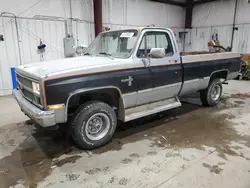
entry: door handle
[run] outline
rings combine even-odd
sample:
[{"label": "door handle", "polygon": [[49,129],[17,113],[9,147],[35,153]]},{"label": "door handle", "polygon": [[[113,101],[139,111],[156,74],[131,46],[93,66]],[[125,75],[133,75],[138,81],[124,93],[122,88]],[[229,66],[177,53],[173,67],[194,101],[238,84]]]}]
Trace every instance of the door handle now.
[{"label": "door handle", "polygon": [[150,67],[150,59],[148,58],[144,59],[142,59],[142,61],[145,67]]}]

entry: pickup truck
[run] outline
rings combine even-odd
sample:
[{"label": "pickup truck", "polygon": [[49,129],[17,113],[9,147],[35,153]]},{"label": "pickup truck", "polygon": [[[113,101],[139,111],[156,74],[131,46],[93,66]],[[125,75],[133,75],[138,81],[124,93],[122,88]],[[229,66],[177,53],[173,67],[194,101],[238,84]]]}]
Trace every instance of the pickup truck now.
[{"label": "pickup truck", "polygon": [[13,93],[22,111],[35,122],[43,127],[48,127],[56,125],[63,126],[69,125],[72,137],[81,149],[93,149],[104,145],[110,141],[115,132],[118,120],[126,122],[171,109],[180,107],[181,103],[178,97],[193,92],[200,92],[200,98],[203,106],[215,106],[219,101],[222,94],[222,84],[238,76],[241,66],[240,54],[231,52],[219,53],[195,53],[180,55],[174,35],[171,29],[150,27],[112,31],[100,33],[87,49],[84,55],[80,57],[56,60],[25,65],[16,68],[16,72],[18,87]]}]

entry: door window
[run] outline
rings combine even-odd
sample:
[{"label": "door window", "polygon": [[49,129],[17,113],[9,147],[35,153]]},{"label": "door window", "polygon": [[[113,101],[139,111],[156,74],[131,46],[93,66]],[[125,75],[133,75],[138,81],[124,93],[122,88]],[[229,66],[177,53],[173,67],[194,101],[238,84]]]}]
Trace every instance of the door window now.
[{"label": "door window", "polygon": [[146,32],[143,37],[141,43],[137,52],[137,57],[140,58],[146,58],[152,48],[163,48],[165,49],[166,57],[169,56],[173,56],[174,54],[173,48],[169,35],[165,32]]}]

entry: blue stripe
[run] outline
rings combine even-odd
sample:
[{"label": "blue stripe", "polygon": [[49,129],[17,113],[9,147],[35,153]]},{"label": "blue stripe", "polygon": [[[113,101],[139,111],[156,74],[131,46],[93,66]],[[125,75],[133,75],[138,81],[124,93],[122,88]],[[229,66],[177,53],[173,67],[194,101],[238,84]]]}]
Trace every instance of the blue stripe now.
[{"label": "blue stripe", "polygon": [[12,66],[11,71],[12,83],[13,89],[16,89],[17,87],[17,82],[16,77],[15,68],[13,67]]}]

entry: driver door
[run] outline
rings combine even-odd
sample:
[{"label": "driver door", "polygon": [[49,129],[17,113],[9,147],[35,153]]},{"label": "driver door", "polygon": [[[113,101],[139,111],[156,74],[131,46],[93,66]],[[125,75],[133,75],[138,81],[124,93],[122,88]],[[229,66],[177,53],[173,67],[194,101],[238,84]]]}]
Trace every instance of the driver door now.
[{"label": "driver door", "polygon": [[[181,88],[182,82],[182,68],[179,57],[179,53],[175,44],[171,32],[167,30],[161,30],[153,29],[151,30],[146,30],[141,38],[141,42],[138,48],[137,53],[137,60],[135,63],[137,79],[138,90],[137,99],[136,105],[139,106],[144,104],[151,103],[162,100],[173,98],[178,95]],[[165,49],[165,55],[161,58],[154,58],[149,56],[151,49],[160,48]],[[148,62],[146,66],[145,62]]]}]

